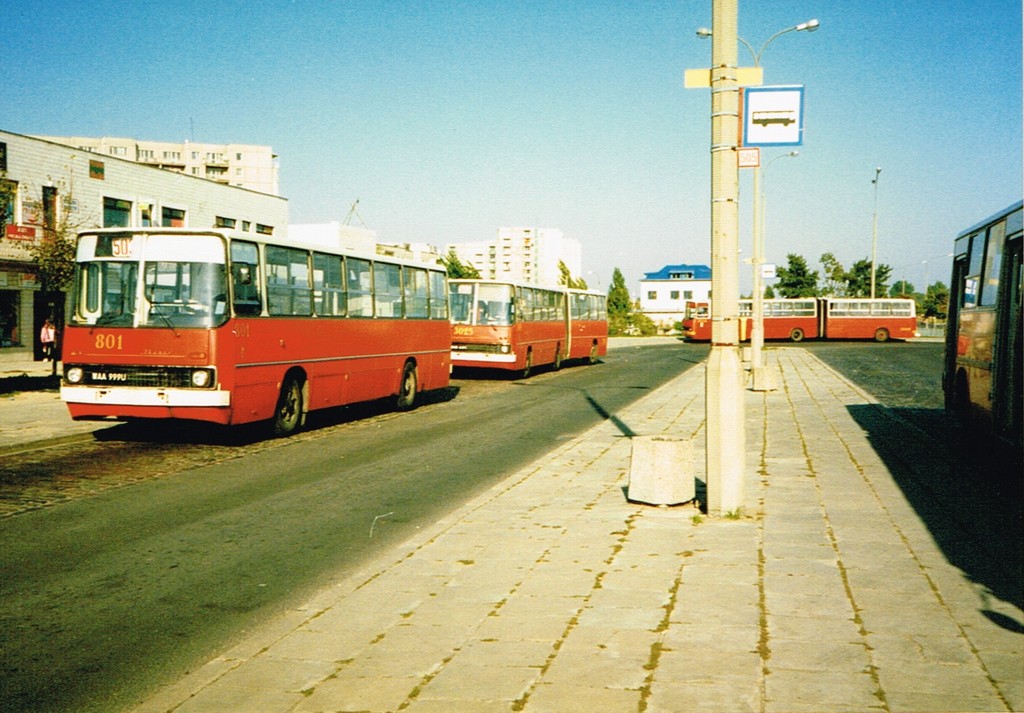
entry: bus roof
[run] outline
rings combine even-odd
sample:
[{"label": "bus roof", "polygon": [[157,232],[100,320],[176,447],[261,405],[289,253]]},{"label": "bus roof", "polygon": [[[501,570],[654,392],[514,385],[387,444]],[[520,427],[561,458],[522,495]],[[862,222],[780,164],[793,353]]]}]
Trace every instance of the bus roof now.
[{"label": "bus roof", "polygon": [[424,262],[406,258],[341,248],[332,248],[319,244],[292,240],[285,237],[258,234],[223,228],[162,227],[158,226],[144,227],[125,226],[79,230],[78,235],[135,233],[153,235],[213,235],[232,240],[238,240],[280,247],[297,248],[326,254],[341,255],[354,258],[436,270],[445,271],[444,266],[439,262]]},{"label": "bus roof", "polygon": [[964,237],[990,224],[1011,213],[1024,207],[1024,200],[1017,202],[979,222],[967,229],[960,232],[956,238]]}]

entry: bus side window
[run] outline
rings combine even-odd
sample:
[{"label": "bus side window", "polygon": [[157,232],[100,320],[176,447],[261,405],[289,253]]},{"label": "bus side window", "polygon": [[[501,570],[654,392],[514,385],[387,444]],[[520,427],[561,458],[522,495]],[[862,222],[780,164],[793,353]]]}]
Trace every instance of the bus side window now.
[{"label": "bus side window", "polygon": [[241,316],[252,316],[259,315],[262,310],[262,301],[259,288],[258,269],[258,252],[256,244],[243,242],[232,242],[231,247],[231,273],[233,289],[233,306],[235,314]]}]

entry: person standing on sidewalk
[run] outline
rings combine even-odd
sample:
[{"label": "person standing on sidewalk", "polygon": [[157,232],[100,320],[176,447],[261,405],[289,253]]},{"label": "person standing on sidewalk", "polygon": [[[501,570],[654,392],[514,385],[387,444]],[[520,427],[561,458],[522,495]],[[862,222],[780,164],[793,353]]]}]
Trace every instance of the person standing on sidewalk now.
[{"label": "person standing on sidewalk", "polygon": [[44,323],[40,331],[40,340],[42,347],[43,357],[44,361],[55,360],[55,352],[56,330],[54,325],[51,319],[47,318]]}]

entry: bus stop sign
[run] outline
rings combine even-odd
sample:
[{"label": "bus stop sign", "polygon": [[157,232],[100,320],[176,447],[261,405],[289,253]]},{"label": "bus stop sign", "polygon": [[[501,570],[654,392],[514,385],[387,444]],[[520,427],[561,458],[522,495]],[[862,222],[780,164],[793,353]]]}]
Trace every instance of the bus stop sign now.
[{"label": "bus stop sign", "polygon": [[742,145],[748,147],[793,146],[802,145],[803,127],[803,99],[804,87],[799,85],[786,86],[749,87],[744,90],[743,105]]}]

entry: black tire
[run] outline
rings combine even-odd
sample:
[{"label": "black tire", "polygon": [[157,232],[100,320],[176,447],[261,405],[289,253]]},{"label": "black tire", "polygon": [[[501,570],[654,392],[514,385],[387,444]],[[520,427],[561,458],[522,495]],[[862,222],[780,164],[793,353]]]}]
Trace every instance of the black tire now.
[{"label": "black tire", "polygon": [[410,361],[404,365],[398,393],[396,399],[396,406],[397,410],[410,410],[415,406],[417,393],[418,381],[417,373],[415,364]]},{"label": "black tire", "polygon": [[888,341],[889,337],[889,333],[887,329],[883,328],[880,328],[875,331],[874,337],[874,341],[881,343]]},{"label": "black tire", "polygon": [[293,375],[285,377],[272,421],[272,432],[275,437],[285,437],[293,434],[300,428],[304,420],[303,383],[301,379]]},{"label": "black tire", "polygon": [[794,328],[790,334],[790,338],[792,342],[797,343],[803,341],[805,336],[803,330],[799,328]]}]

